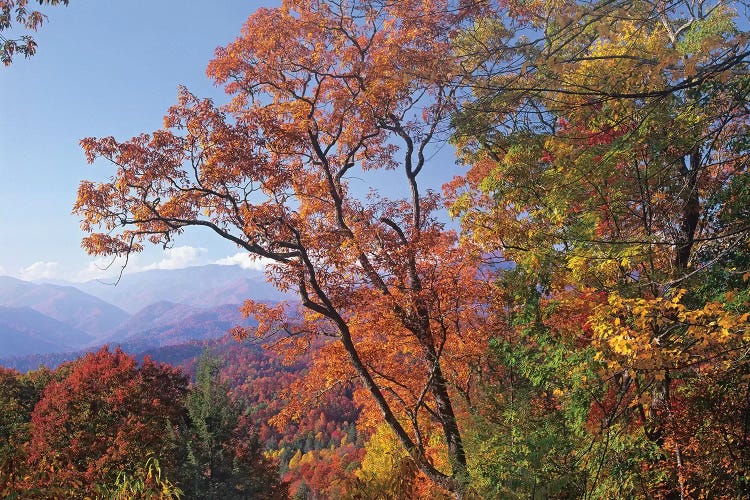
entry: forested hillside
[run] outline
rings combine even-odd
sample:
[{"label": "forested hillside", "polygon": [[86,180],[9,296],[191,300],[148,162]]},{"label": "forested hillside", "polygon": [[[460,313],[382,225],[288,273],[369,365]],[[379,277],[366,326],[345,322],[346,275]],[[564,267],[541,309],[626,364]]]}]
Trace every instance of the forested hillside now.
[{"label": "forested hillside", "polygon": [[[235,40],[217,49],[206,74],[228,94],[223,104],[181,88],[160,129],[129,138],[87,137],[80,144],[98,173],[80,183],[73,211],[81,218],[84,250],[96,257],[133,258],[151,246],[167,247],[197,228],[233,245],[265,266],[267,281],[291,300],[269,303],[269,296],[247,296],[226,340],[207,342],[211,351],[195,362],[195,346],[153,345],[182,369],[103,349],[49,371],[2,371],[0,491],[27,496],[154,498],[749,498],[750,492],[750,140],[748,6],[742,2],[701,0],[655,1],[288,0],[252,13]],[[161,302],[152,328],[137,338],[196,339],[233,313],[219,307],[204,324],[182,306]],[[171,322],[174,315],[199,326],[187,336]],[[129,338],[127,322],[117,334]]]}]

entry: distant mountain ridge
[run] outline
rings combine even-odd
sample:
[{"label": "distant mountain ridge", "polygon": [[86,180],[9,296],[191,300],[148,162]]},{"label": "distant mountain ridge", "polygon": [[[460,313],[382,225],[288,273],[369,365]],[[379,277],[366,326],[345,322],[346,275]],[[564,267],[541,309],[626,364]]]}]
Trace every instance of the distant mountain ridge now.
[{"label": "distant mountain ridge", "polygon": [[0,306],[0,356],[21,356],[33,354],[44,354],[77,350],[94,341],[94,337],[82,331],[54,319],[28,307],[8,307]]},{"label": "distant mountain ridge", "polygon": [[71,283],[74,287],[131,313],[135,313],[152,304],[164,301],[200,307],[209,308],[231,303],[241,303],[246,299],[274,301],[282,300],[288,297],[266,282],[264,271],[242,269],[240,266],[218,265],[213,264],[172,270],[153,270],[123,275],[117,285],[103,283],[95,280],[83,283]]},{"label": "distant mountain ridge", "polygon": [[235,266],[210,265],[174,270],[154,270],[124,276],[117,286],[94,282],[71,284],[32,283],[0,275],[0,358],[6,358],[38,354],[52,360],[51,355],[92,349],[105,344],[122,346],[132,352],[193,341],[202,341],[223,337],[234,325],[252,326],[252,320],[243,319],[239,311],[240,304],[247,298],[272,302],[289,297],[273,289],[266,281],[264,273]]},{"label": "distant mountain ridge", "polygon": [[236,325],[251,326],[253,321],[242,318],[239,304],[225,304],[209,308],[202,308],[163,301],[148,306],[134,315],[104,341],[111,344],[136,345],[142,347],[158,347],[186,342],[213,339],[225,336],[230,328]]},{"label": "distant mountain ridge", "polygon": [[84,332],[94,337],[103,337],[124,321],[130,316],[127,312],[105,301],[84,292],[75,287],[43,283],[39,284],[24,281],[6,276],[0,276],[0,307],[24,307],[32,309],[77,330]]},{"label": "distant mountain ridge", "polygon": [[195,307],[166,301],[161,301],[150,304],[134,314],[121,324],[109,335],[102,340],[106,343],[120,342],[135,334],[141,333],[146,335],[150,332],[155,332],[171,324],[178,322],[185,317],[193,314],[197,311]]}]

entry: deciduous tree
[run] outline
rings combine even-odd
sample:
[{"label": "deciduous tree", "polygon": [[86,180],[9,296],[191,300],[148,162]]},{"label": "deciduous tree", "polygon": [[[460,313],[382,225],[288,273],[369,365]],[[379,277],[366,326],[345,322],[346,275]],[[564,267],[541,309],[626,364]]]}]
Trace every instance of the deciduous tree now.
[{"label": "deciduous tree", "polygon": [[[433,481],[460,495],[467,480],[466,460],[453,389],[471,386],[492,320],[480,305],[490,291],[486,281],[478,280],[479,264],[470,246],[465,246],[433,216],[441,204],[439,195],[423,188],[424,172],[431,169],[432,146],[442,133],[454,104],[454,85],[461,71],[452,55],[451,39],[469,17],[480,12],[479,4],[438,0],[390,2],[366,0],[352,2],[287,0],[278,9],[262,9],[251,16],[238,40],[219,50],[207,70],[234,98],[222,109],[181,89],[178,103],[165,116],[165,129],[121,142],[109,137],[81,141],[90,161],[103,157],[118,166],[111,183],[81,182],[74,211],[83,217],[84,246],[91,254],[126,255],[141,250],[143,241],[165,245],[189,226],[205,227],[253,255],[271,260],[270,277],[277,286],[297,292],[303,309],[292,321],[286,309],[248,302],[243,311],[259,319],[258,335],[289,334],[281,343],[292,349],[304,349],[315,335],[332,338],[315,362],[315,372],[296,393],[309,395],[348,379],[359,382],[371,414],[387,424],[418,466]],[[390,199],[374,191],[366,198],[357,194],[357,176],[376,170],[386,171],[407,197]],[[441,434],[450,466],[439,471],[425,451],[433,433]],[[252,333],[239,328],[235,333],[240,338]]]},{"label": "deciduous tree", "polygon": [[105,348],[74,362],[65,378],[48,384],[33,412],[29,459],[30,465],[42,468],[51,467],[55,472],[32,486],[39,488],[64,486],[77,495],[95,494],[97,485],[106,486],[113,485],[120,473],[131,475],[143,466],[149,456],[159,456],[162,468],[169,469],[175,466],[176,428],[182,418],[183,400],[186,390],[186,378],[177,370],[146,359],[140,367],[135,360],[118,349],[112,352]]},{"label": "deciduous tree", "polygon": [[[456,121],[471,169],[456,195],[456,206],[474,239],[488,251],[500,251],[517,266],[519,279],[541,292],[530,320],[574,346],[597,349],[596,368],[601,383],[610,386],[604,401],[592,394],[592,413],[603,438],[627,434],[632,443],[631,475],[657,471],[643,482],[641,494],[716,496],[722,488],[707,485],[721,483],[744,491],[746,480],[729,465],[721,473],[715,464],[699,472],[692,466],[703,460],[684,430],[699,423],[679,419],[704,405],[695,388],[711,380],[718,386],[746,372],[748,284],[741,282],[750,241],[746,204],[748,173],[747,41],[746,20],[737,17],[741,4],[686,2],[539,3],[524,39],[500,20],[476,24],[464,40],[484,40],[486,47],[503,47],[476,60],[479,70],[519,60],[518,71],[488,72],[476,85],[476,99]],[[740,421],[750,407],[735,391],[724,391],[736,413],[730,420]],[[746,460],[730,441],[716,442],[714,446],[727,458]],[[632,438],[635,428],[661,450],[656,453]],[[746,450],[748,433],[733,429],[743,437],[732,442]],[[709,294],[703,280],[710,280],[715,290]]]}]

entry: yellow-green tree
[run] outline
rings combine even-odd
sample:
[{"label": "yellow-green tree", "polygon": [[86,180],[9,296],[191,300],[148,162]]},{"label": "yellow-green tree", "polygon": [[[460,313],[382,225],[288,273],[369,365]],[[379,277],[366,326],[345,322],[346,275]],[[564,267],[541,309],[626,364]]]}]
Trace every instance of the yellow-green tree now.
[{"label": "yellow-green tree", "polygon": [[[718,389],[737,382],[746,387],[748,337],[747,258],[750,227],[748,223],[747,62],[747,20],[739,18],[740,4],[687,2],[540,2],[527,12],[525,31],[497,17],[478,23],[458,41],[479,76],[473,99],[456,119],[458,141],[471,168],[467,176],[450,187],[468,234],[489,252],[499,252],[515,266],[519,286],[528,291],[521,304],[536,311],[525,319],[525,331],[536,329],[531,337],[508,339],[538,348],[539,334],[552,334],[557,344],[595,352],[596,381],[591,381],[591,412],[587,425],[595,443],[616,438],[631,443],[633,455],[619,463],[631,477],[643,476],[641,484],[616,478],[614,466],[609,468],[610,480],[649,495],[715,495],[747,490],[747,480],[736,460],[747,470],[749,438],[741,423],[750,411],[747,399],[735,391]],[[722,425],[703,427],[699,439],[689,436],[707,394],[734,410]],[[607,467],[596,467],[586,491],[602,495]],[[562,376],[556,399],[565,404],[570,384]],[[698,385],[715,387],[713,391],[694,391]]]}]

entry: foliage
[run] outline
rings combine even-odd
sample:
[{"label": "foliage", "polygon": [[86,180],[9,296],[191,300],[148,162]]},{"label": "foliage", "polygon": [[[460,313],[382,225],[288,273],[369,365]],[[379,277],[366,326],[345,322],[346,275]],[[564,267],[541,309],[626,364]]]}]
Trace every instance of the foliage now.
[{"label": "foliage", "polygon": [[309,498],[308,494],[316,498],[344,498],[350,489],[349,481],[360,464],[364,451],[353,443],[342,443],[318,449],[314,447],[305,453],[298,449],[289,461],[288,469],[284,476],[290,485],[290,492],[294,493],[294,497]]},{"label": "foliage", "polygon": [[148,357],[139,367],[134,359],[118,349],[112,352],[104,348],[96,353],[88,354],[70,366],[68,375],[58,381],[51,381],[46,387],[32,414],[32,428],[28,459],[31,465],[44,469],[40,464],[47,464],[55,470],[52,483],[38,486],[64,485],[79,492],[90,491],[97,484],[113,484],[121,472],[133,477],[143,458],[150,455],[159,456],[162,467],[175,468],[174,440],[175,430],[181,419],[183,399],[187,390],[184,376],[170,367],[155,364]]},{"label": "foliage", "polygon": [[3,498],[10,497],[18,488],[27,472],[25,464],[26,457],[23,445],[30,439],[31,425],[31,415],[34,407],[39,399],[43,387],[37,382],[46,378],[47,372],[41,372],[23,375],[15,371],[0,367],[0,425],[0,494]]},{"label": "foliage", "polygon": [[183,492],[167,479],[162,477],[162,473],[157,459],[149,457],[143,469],[139,469],[132,475],[122,472],[117,475],[113,487],[102,487],[100,493],[107,498],[115,500],[140,499],[147,500],[165,500],[180,499]]},{"label": "foliage", "polygon": [[419,472],[389,428],[380,425],[367,442],[361,468],[355,472],[354,477],[346,487],[347,498],[391,498],[395,499],[420,498],[417,481]]},{"label": "foliage", "polygon": [[[684,1],[665,4],[647,2],[592,4],[573,2],[539,3],[530,15],[531,31],[544,35],[532,40],[498,19],[492,24],[477,24],[458,42],[461,47],[474,36],[500,51],[471,55],[483,59],[474,97],[455,121],[469,174],[449,186],[456,214],[462,214],[466,234],[488,251],[500,251],[517,269],[506,276],[542,293],[522,298],[522,306],[536,311],[534,316],[516,323],[523,331],[538,324],[526,344],[532,351],[548,355],[550,333],[554,350],[564,349],[583,357],[590,402],[585,425],[581,426],[580,409],[560,408],[580,443],[591,443],[589,455],[567,478],[583,473],[585,495],[607,496],[618,490],[626,495],[710,497],[746,493],[746,478],[733,464],[746,462],[747,436],[740,423],[750,408],[740,390],[730,389],[729,380],[738,382],[747,368],[747,284],[738,279],[745,271],[750,235],[746,212],[747,160],[747,37],[736,11],[728,4]],[[563,383],[554,389],[564,402],[579,382],[563,379],[564,362],[550,367]],[[704,428],[707,400],[730,410],[723,425],[714,419]],[[549,389],[543,385],[532,389],[531,399],[542,397]],[[516,72],[509,69],[512,56],[524,66]],[[699,444],[688,429],[701,429]]]},{"label": "foliage", "polygon": [[[191,226],[204,226],[255,256],[272,260],[268,277],[282,290],[294,290],[301,299],[301,310],[247,301],[243,311],[260,322],[253,332],[238,327],[234,333],[241,339],[253,334],[276,341],[280,332],[289,335],[276,343],[294,358],[321,336],[333,338],[320,349],[309,376],[289,389],[292,404],[281,418],[296,419],[322,392],[350,380],[358,385],[369,426],[385,421],[423,473],[447,490],[461,492],[468,478],[456,404],[450,387],[466,388],[480,363],[493,322],[481,305],[490,289],[485,280],[477,280],[480,265],[472,244],[463,244],[432,215],[442,205],[438,194],[420,189],[421,173],[428,167],[430,154],[455,103],[453,87],[462,71],[451,51],[451,41],[461,26],[484,9],[468,2],[420,1],[387,2],[365,0],[348,3],[287,0],[280,8],[259,10],[249,18],[239,39],[218,51],[207,72],[233,96],[231,103],[221,109],[181,88],[177,104],[167,112],[164,129],[122,142],[111,137],[83,139],[82,145],[90,162],[102,157],[118,167],[111,183],[81,182],[75,209],[87,233],[82,246],[94,255],[124,255],[140,251],[144,242],[168,245],[176,235]],[[355,176],[377,169],[389,170],[407,195],[392,200],[374,192],[364,201],[351,186]],[[439,471],[430,457],[444,452],[449,466]],[[428,450],[429,443],[441,443],[442,451]]]},{"label": "foliage", "polygon": [[[117,169],[108,183],[81,182],[75,209],[87,234],[82,246],[91,254],[128,256],[148,243],[167,246],[188,227],[202,226],[270,264],[267,277],[280,289],[295,292],[301,301],[279,304],[248,301],[242,311],[258,320],[257,328],[234,328],[238,341],[256,335],[280,353],[259,363],[243,353],[241,369],[204,357],[189,395],[181,374],[147,361],[141,367],[119,351],[94,353],[38,382],[0,371],[2,489],[23,488],[32,496],[74,496],[94,488],[148,495],[147,489],[198,496],[286,495],[270,463],[275,460],[296,497],[400,498],[464,496],[544,498],[729,498],[750,496],[750,331],[750,242],[748,25],[739,2],[691,0],[483,2],[412,0],[398,2],[285,0],[280,7],[253,13],[237,40],[218,50],[207,71],[232,97],[223,107],[181,89],[160,130],[123,141],[108,137],[81,141],[89,162],[105,158]],[[449,129],[468,171],[445,187],[445,197],[426,189],[423,182]],[[376,170],[405,194],[361,193],[358,184]],[[463,226],[461,235],[447,229],[441,218],[446,199]],[[22,2],[1,2],[4,30]],[[34,30],[42,19],[22,12],[18,22]],[[14,50],[33,52],[32,41],[23,47],[6,43],[6,64]]]},{"label": "foliage", "polygon": [[0,369],[0,402],[6,411],[0,418],[3,439],[0,486],[3,497],[38,498],[204,498],[218,495],[228,498],[287,498],[286,487],[258,439],[254,423],[240,412],[239,405],[229,398],[229,388],[218,380],[219,361],[206,354],[199,364],[198,384],[188,390],[186,377],[178,370],[146,359],[139,366],[134,358],[118,350],[110,352],[106,348],[61,366],[53,372],[43,369],[23,375],[10,370]]},{"label": "foliage", "polygon": [[[0,5],[0,45],[2,45],[2,52],[0,52],[0,60],[6,67],[12,63],[13,56],[17,53],[29,58],[36,52],[37,44],[29,33],[37,30],[48,19],[42,12],[35,10],[29,10],[29,0],[1,0]],[[35,0],[40,5],[68,5],[69,0]],[[24,34],[17,38],[8,38],[1,32],[20,28]]]}]

